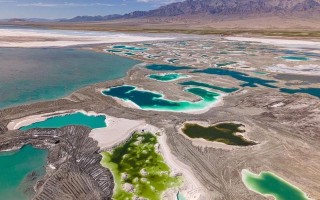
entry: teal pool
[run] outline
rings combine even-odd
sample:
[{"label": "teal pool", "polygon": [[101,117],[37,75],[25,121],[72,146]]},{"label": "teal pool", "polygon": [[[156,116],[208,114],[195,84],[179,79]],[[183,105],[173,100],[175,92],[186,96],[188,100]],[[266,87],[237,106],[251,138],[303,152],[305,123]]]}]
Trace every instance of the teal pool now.
[{"label": "teal pool", "polygon": [[287,94],[303,93],[307,94],[320,98],[320,88],[304,88],[294,89],[282,88],[281,87],[280,92],[289,93]]},{"label": "teal pool", "polygon": [[163,82],[168,82],[173,81],[184,78],[188,78],[190,76],[186,75],[185,75],[177,73],[165,73],[163,74],[152,74],[148,76],[148,78]]},{"label": "teal pool", "polygon": [[141,47],[130,46],[124,45],[116,45],[111,48],[115,49],[119,49],[133,51],[143,51],[147,50],[147,48]]},{"label": "teal pool", "polygon": [[299,56],[283,56],[282,58],[286,60],[295,61],[304,61],[311,60],[307,57]]},{"label": "teal pool", "polygon": [[0,96],[0,109],[33,102],[57,99],[65,96],[76,90],[91,84],[119,78],[123,77],[130,68],[140,62],[130,59],[114,55],[110,55],[103,53],[98,53],[90,51],[60,48],[0,48],[0,53],[1,57],[0,64],[0,94],[5,94]]},{"label": "teal pool", "polygon": [[132,56],[136,55],[136,54],[129,52],[125,52],[124,54],[128,56]]},{"label": "teal pool", "polygon": [[272,196],[277,200],[308,200],[308,198],[305,193],[304,193],[298,188],[292,185],[281,178],[270,172],[262,172],[258,175],[251,172],[247,170],[243,170],[242,173],[242,177],[243,181],[247,188],[248,188],[253,191],[263,195],[266,196]]},{"label": "teal pool", "polygon": [[244,82],[244,83],[239,86],[246,87],[258,87],[258,85],[264,86],[270,88],[277,88],[277,86],[275,86],[272,84],[277,82],[273,80],[269,80],[256,77],[252,77],[245,73],[240,72],[236,71],[219,68],[206,68],[208,69],[198,70],[194,70],[193,73],[202,73],[216,75],[224,76],[228,76],[241,81]]},{"label": "teal pool", "polygon": [[62,115],[59,115],[50,117],[43,121],[37,122],[20,128],[20,130],[25,131],[36,128],[60,128],[66,126],[75,125],[84,126],[88,127],[92,129],[98,128],[102,128],[107,126],[106,121],[106,116],[104,115],[96,115],[98,116],[92,115],[88,115],[81,112],[78,112],[74,113]]},{"label": "teal pool", "polygon": [[137,89],[135,86],[125,85],[122,86],[118,86],[107,89],[102,92],[103,95],[114,97],[121,99],[124,101],[129,101],[133,103],[143,110],[167,111],[174,112],[178,112],[199,111],[207,108],[211,106],[219,100],[220,94],[215,92],[204,89],[203,88],[195,87],[185,89],[185,91],[194,94],[202,99],[196,102],[182,101],[175,101],[167,99],[162,94],[145,90]]},{"label": "teal pool", "polygon": [[[25,200],[30,199],[35,194],[30,190],[39,179],[44,176],[45,172],[46,158],[47,160],[48,152],[49,151],[40,149],[34,148],[30,145],[27,145],[16,151],[4,152],[0,152],[0,198],[6,200]],[[36,176],[31,177],[27,177],[32,173]]]},{"label": "teal pool", "polygon": [[121,53],[122,51],[123,50],[112,49],[111,50],[107,50],[107,52],[114,53]]},{"label": "teal pool", "polygon": [[192,67],[186,66],[176,66],[172,65],[156,64],[149,64],[151,65],[147,65],[146,68],[151,70],[158,71],[173,71],[180,70],[193,69]]},{"label": "teal pool", "polygon": [[188,81],[180,83],[179,82],[180,85],[187,86],[194,86],[203,87],[207,88],[221,91],[226,93],[230,93],[234,92],[238,90],[238,88],[227,88],[216,86],[209,84],[201,82],[195,81]]}]

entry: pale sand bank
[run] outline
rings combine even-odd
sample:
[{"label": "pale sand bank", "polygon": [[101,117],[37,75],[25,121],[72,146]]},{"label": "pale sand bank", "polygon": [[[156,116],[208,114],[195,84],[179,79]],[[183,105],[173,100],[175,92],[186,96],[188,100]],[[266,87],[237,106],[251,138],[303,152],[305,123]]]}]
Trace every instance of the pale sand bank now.
[{"label": "pale sand bank", "polygon": [[[161,132],[160,136],[158,136],[159,148],[160,152],[164,159],[166,163],[170,168],[171,169],[173,174],[182,174],[183,179],[183,183],[181,187],[180,186],[179,191],[186,199],[190,200],[194,200],[209,199],[207,191],[195,176],[193,172],[190,167],[183,163],[172,154],[168,145],[166,141],[167,141],[167,137],[166,137],[165,133]],[[169,190],[164,194],[163,199],[176,199],[177,192],[173,190]]]},{"label": "pale sand bank", "polygon": [[29,116],[11,121],[7,126],[8,130],[17,130],[21,128],[22,127],[30,125],[37,122],[44,121],[48,118],[52,117],[53,116],[60,116],[64,114],[68,114],[76,111],[74,110],[66,110],[62,111],[58,111],[50,113]]},{"label": "pale sand bank", "polygon": [[166,40],[172,40],[176,37],[154,36],[150,34],[148,36],[144,35],[133,34],[115,33],[106,32],[105,35],[99,34],[100,35],[93,34],[96,32],[92,32],[92,34],[74,35],[69,34],[64,32],[58,33],[54,32],[52,33],[44,32],[28,31],[18,30],[4,29],[0,29],[0,47],[20,47],[24,48],[47,47],[62,47],[78,45],[96,44],[105,43],[135,42],[151,41]]},{"label": "pale sand bank", "polygon": [[271,72],[289,74],[307,75],[314,76],[320,76],[320,65],[311,64],[305,65],[299,65],[293,66],[291,67],[284,64],[278,64],[274,66],[270,66],[266,67],[266,70]]}]

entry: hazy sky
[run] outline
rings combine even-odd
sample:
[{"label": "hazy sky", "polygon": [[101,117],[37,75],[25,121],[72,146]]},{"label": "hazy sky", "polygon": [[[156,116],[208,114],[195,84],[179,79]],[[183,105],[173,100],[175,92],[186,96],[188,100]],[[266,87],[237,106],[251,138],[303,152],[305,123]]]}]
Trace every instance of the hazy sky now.
[{"label": "hazy sky", "polygon": [[13,18],[68,18],[80,15],[99,15],[118,14],[122,14],[137,10],[147,10],[154,9],[162,5],[163,5],[183,0],[0,0],[0,19]]}]

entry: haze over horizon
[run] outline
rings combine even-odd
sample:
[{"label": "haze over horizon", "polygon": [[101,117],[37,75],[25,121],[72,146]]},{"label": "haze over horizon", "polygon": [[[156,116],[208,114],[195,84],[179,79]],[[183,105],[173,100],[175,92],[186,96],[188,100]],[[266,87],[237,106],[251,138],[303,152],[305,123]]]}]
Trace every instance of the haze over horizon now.
[{"label": "haze over horizon", "polygon": [[123,14],[138,10],[144,11],[157,8],[157,7],[175,2],[181,1],[183,0],[97,0],[93,1],[85,0],[71,0],[67,1],[63,0],[25,0],[21,1],[9,0],[0,0],[0,19],[21,18],[39,18],[50,19],[71,18],[80,15],[87,15],[91,16],[98,15]]}]

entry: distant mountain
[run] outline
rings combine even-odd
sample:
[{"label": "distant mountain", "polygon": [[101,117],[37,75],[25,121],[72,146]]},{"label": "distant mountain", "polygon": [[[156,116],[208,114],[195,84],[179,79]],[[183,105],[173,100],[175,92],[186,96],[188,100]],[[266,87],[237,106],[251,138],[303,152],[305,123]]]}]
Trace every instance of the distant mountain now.
[{"label": "distant mountain", "polygon": [[116,19],[147,18],[154,17],[167,17],[182,16],[191,17],[196,15],[223,16],[233,16],[266,15],[275,15],[282,14],[280,15],[304,14],[313,14],[320,15],[320,0],[186,0],[186,1],[174,3],[164,6],[154,10],[146,11],[137,11],[123,15],[96,16],[92,17],[87,16],[77,17],[66,21],[74,22],[79,21],[100,21]]},{"label": "distant mountain", "polygon": [[276,13],[288,14],[298,12],[314,11],[320,13],[320,0],[187,0],[183,2],[173,3],[166,6],[163,6],[157,9],[145,12],[137,12],[129,13],[123,17],[164,17],[184,15],[206,14],[219,16],[224,15],[224,16],[237,15],[267,14],[278,14]]},{"label": "distant mountain", "polygon": [[103,21],[117,19],[122,18],[122,15],[120,15],[114,14],[116,15],[99,16],[78,16],[71,19],[65,19],[59,21],[61,22],[82,22],[99,21]]}]

